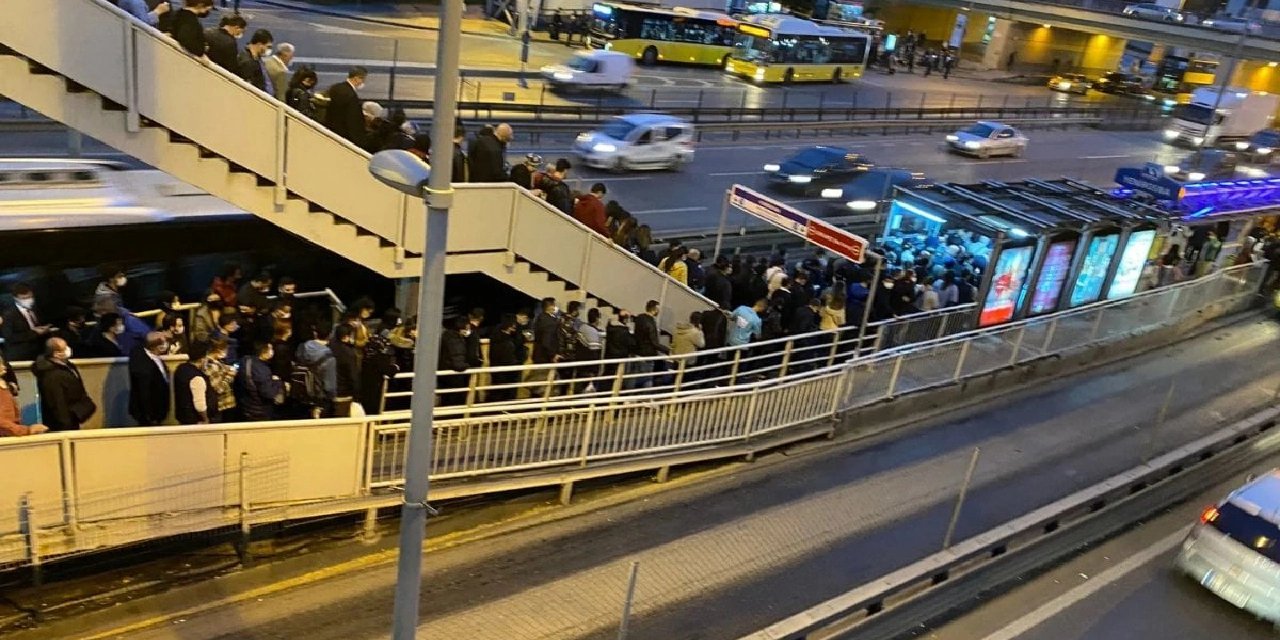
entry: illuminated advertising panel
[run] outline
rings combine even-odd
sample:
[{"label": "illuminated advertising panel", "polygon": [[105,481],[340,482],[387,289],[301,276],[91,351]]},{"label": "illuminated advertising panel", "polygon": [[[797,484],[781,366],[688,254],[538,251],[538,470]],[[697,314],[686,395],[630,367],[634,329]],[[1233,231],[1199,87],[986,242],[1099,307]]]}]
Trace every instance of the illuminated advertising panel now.
[{"label": "illuminated advertising panel", "polygon": [[1109,266],[1118,244],[1118,235],[1113,234],[1104,236],[1097,236],[1091,239],[1088,251],[1077,277],[1070,299],[1070,306],[1074,307],[1093,302],[1099,299]]},{"label": "illuminated advertising panel", "polygon": [[1004,249],[999,256],[979,320],[979,324],[983,327],[1009,321],[1013,317],[1017,303],[1021,296],[1033,252],[1033,246]]},{"label": "illuminated advertising panel", "polygon": [[1076,245],[1075,240],[1058,242],[1051,244],[1045,257],[1041,272],[1033,293],[1030,311],[1032,315],[1047,313],[1056,310],[1059,296],[1069,274],[1070,265]]},{"label": "illuminated advertising panel", "polygon": [[1123,251],[1116,273],[1108,290],[1107,299],[1115,299],[1130,296],[1135,292],[1145,265],[1147,261],[1147,256],[1156,234],[1155,230],[1146,230],[1132,233]]}]

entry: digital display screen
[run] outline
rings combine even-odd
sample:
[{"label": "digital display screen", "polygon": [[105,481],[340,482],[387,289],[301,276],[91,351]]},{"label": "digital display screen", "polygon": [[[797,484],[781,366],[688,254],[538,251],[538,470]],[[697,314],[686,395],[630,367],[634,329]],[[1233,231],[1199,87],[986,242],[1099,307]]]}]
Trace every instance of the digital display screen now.
[{"label": "digital display screen", "polygon": [[1118,243],[1118,234],[1103,236],[1097,236],[1091,239],[1086,256],[1078,274],[1075,283],[1070,299],[1070,306],[1074,307],[1093,302],[1099,299],[1112,257],[1116,251]]},{"label": "digital display screen", "polygon": [[1024,286],[1034,247],[1018,247],[1003,250],[1000,254],[992,276],[990,287],[979,320],[979,325],[983,327],[1009,321],[1013,316]]},{"label": "digital display screen", "polygon": [[1033,293],[1030,314],[1040,314],[1054,311],[1057,307],[1058,299],[1068,276],[1073,253],[1077,243],[1073,240],[1057,242],[1050,245],[1041,268],[1041,272]]},{"label": "digital display screen", "polygon": [[1116,273],[1108,290],[1107,299],[1115,299],[1130,296],[1135,292],[1147,260],[1147,256],[1156,234],[1155,230],[1146,230],[1132,233],[1123,251]]}]

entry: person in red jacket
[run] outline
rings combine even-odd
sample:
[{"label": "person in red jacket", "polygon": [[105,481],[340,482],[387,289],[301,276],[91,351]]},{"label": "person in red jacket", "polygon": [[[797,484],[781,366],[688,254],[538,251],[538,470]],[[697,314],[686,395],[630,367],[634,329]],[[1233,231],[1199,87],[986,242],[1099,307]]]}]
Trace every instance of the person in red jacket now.
[{"label": "person in red jacket", "polygon": [[590,193],[580,196],[574,204],[573,215],[576,220],[606,238],[610,238],[611,234],[607,224],[603,198],[607,191],[605,185],[601,183],[594,183],[590,189]]}]

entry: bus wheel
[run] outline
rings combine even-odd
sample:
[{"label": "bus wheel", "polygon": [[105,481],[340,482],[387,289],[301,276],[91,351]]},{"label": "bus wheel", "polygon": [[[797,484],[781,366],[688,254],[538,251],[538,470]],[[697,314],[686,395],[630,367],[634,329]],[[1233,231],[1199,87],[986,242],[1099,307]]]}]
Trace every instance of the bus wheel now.
[{"label": "bus wheel", "polygon": [[842,69],[838,67],[834,70],[832,77],[832,83],[837,84],[841,83],[843,81],[842,74]]},{"label": "bus wheel", "polygon": [[787,85],[793,84],[794,76],[794,69],[787,69],[783,77],[783,83]]},{"label": "bus wheel", "polygon": [[650,46],[644,50],[641,59],[642,64],[646,66],[652,66],[656,64],[658,57],[658,52],[655,47]]}]

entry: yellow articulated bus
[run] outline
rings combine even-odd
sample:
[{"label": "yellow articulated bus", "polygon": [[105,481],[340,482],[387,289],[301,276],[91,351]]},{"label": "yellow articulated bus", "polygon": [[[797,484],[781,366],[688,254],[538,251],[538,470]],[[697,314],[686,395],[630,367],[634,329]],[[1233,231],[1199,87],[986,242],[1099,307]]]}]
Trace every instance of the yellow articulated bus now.
[{"label": "yellow articulated bus", "polygon": [[593,18],[591,33],[592,46],[631,55],[647,67],[662,62],[682,63],[723,67],[732,51],[737,29],[738,21],[725,14],[677,7],[669,9],[614,3],[597,3],[592,6]]},{"label": "yellow articulated bus", "polygon": [[872,36],[864,31],[820,24],[788,15],[759,15],[741,20],[733,52],[725,68],[726,72],[760,83],[837,82],[862,77]]}]

